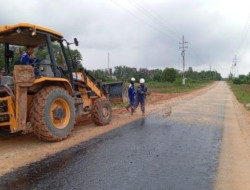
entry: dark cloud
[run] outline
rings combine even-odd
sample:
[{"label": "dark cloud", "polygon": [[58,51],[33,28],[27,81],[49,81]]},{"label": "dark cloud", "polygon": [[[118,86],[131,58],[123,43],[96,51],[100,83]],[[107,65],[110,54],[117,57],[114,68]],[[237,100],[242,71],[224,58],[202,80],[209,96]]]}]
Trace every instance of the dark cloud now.
[{"label": "dark cloud", "polygon": [[[78,37],[80,44],[79,49],[83,55],[84,60],[83,62],[84,66],[90,69],[103,68],[107,68],[107,53],[110,52],[110,60],[112,66],[119,65],[126,65],[134,67],[161,68],[169,67],[182,68],[182,61],[179,48],[179,42],[183,34],[188,42],[189,48],[186,53],[186,61],[187,67],[191,66],[196,70],[209,69],[210,65],[226,76],[228,75],[234,54],[237,53],[239,44],[242,38],[242,33],[248,12],[239,7],[234,7],[234,4],[226,3],[227,7],[223,8],[223,1],[207,0],[196,0],[192,1],[184,0],[177,1],[149,0],[140,1],[124,0],[117,1],[105,0],[86,1],[46,0],[41,1],[35,0],[31,0],[23,2],[18,0],[2,0],[0,10],[0,25],[21,22],[28,22],[35,23],[49,27],[59,31],[69,40]],[[250,58],[247,54],[247,43],[244,43],[241,53],[239,65],[239,72],[245,74],[250,71],[250,67],[248,63]]]}]

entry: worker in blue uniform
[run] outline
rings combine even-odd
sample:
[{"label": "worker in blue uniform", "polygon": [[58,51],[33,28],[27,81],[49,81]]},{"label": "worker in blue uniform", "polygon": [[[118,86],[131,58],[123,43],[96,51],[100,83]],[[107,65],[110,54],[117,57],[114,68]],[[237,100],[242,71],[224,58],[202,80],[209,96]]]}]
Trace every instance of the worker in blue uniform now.
[{"label": "worker in blue uniform", "polygon": [[39,77],[39,70],[35,67],[35,63],[39,63],[40,62],[39,59],[36,58],[34,54],[34,46],[27,46],[26,53],[22,54],[20,58],[20,62],[25,64],[30,65],[34,67],[34,72],[36,77]]},{"label": "worker in blue uniform", "polygon": [[145,101],[147,93],[147,87],[145,85],[145,81],[142,77],[140,80],[140,84],[137,89],[136,100],[136,106],[134,107],[138,107],[139,105],[140,104],[143,117],[144,115],[145,117]]},{"label": "worker in blue uniform", "polygon": [[136,94],[134,85],[136,80],[135,79],[133,76],[130,81],[130,84],[128,90],[129,103],[126,107],[126,108],[129,112],[129,108],[131,108],[131,115],[133,114],[135,107],[135,96]]}]

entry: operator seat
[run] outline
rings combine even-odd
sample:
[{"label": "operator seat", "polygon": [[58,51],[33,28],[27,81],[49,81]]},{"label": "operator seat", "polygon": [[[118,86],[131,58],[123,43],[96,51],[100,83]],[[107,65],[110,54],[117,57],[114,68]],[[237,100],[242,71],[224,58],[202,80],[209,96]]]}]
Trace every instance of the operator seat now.
[{"label": "operator seat", "polygon": [[3,76],[1,80],[1,84],[2,86],[6,86],[6,85],[13,89],[14,87],[14,81],[12,76]]},{"label": "operator seat", "polygon": [[13,77],[11,76],[3,76],[1,80],[0,91],[0,97],[2,97],[11,96],[13,101],[14,101],[15,97],[14,96],[14,84]]}]

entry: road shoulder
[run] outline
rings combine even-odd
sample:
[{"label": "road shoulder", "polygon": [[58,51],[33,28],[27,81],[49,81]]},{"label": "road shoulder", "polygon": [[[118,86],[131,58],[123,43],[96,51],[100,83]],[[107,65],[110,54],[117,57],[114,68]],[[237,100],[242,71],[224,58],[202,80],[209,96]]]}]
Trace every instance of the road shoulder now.
[{"label": "road shoulder", "polygon": [[215,184],[215,189],[222,190],[234,189],[241,190],[246,190],[250,189],[250,182],[249,178],[250,174],[250,129],[249,116],[243,106],[238,102],[233,94],[228,88],[228,93],[230,93],[230,99],[227,100],[223,134],[219,164],[217,170],[217,178]]}]

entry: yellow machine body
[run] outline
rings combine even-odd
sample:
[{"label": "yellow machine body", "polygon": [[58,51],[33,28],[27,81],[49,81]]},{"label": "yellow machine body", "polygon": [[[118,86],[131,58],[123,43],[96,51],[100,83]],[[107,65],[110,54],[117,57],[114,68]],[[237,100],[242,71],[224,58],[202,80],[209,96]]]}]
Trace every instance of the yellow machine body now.
[{"label": "yellow machine body", "polygon": [[[21,23],[13,25],[6,25],[0,26],[0,43],[5,45],[5,61],[7,73],[2,77],[7,81],[1,79],[0,92],[0,130],[7,127],[11,133],[27,130],[27,123],[30,122],[33,128],[34,133],[41,139],[47,141],[59,141],[67,138],[74,126],[76,117],[89,114],[97,125],[105,125],[109,123],[112,117],[112,109],[110,103],[107,98],[107,93],[105,88],[92,76],[85,70],[79,72],[74,65],[72,57],[67,55],[66,51],[65,42],[70,53],[69,44],[73,44],[66,41],[61,33],[42,26],[26,23]],[[10,50],[10,46],[34,46],[47,47],[49,58],[49,63],[45,62],[39,62],[39,65],[29,65],[29,63],[21,63],[14,64],[13,74],[10,70],[10,63],[9,59],[13,58],[14,52]],[[52,42],[56,42],[61,51],[60,55],[64,58],[66,66],[65,70],[57,63],[55,55],[59,55],[53,48]],[[34,68],[39,71],[39,76],[35,76]],[[74,43],[78,45],[77,39],[74,39]]]},{"label": "yellow machine body", "polygon": [[35,79],[33,67],[28,65],[17,65],[14,69],[14,99],[10,96],[0,98],[0,104],[7,104],[8,109],[3,112],[0,112],[0,117],[8,115],[9,120],[5,122],[0,122],[0,127],[9,125],[12,132],[16,132],[21,130],[25,130],[29,114],[32,101],[34,95],[28,95],[28,91],[34,93],[45,86],[47,86],[50,84],[57,85],[62,87],[69,92],[69,94],[73,95],[72,87],[68,80],[63,78],[41,77],[42,78]]}]

